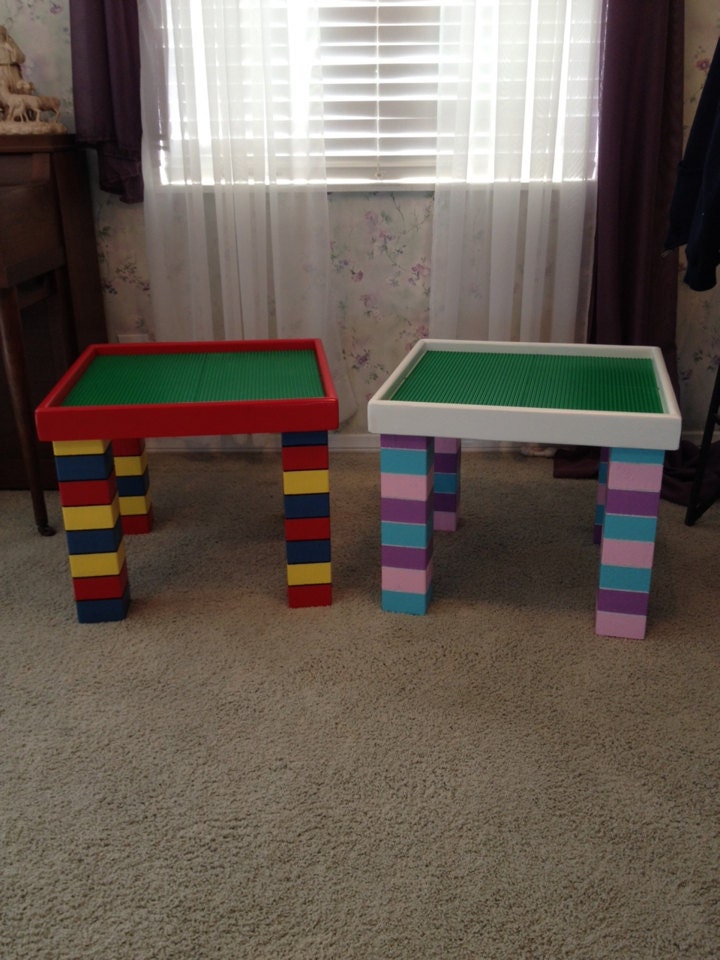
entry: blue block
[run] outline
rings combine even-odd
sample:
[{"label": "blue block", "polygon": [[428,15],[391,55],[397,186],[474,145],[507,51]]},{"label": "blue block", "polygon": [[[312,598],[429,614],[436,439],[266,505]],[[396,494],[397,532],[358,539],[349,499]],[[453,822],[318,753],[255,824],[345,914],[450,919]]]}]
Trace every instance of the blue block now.
[{"label": "blue block", "polygon": [[96,454],[61,456],[54,457],[58,482],[62,482],[78,480],[105,480],[114,469],[114,460],[111,447],[108,447],[104,454]]},{"label": "blue block", "polygon": [[76,602],[78,621],[82,623],[92,623],[118,621],[126,617],[130,603],[130,593],[128,585],[122,597],[98,600],[85,600]]},{"label": "blue block", "polygon": [[117,551],[123,538],[122,521],[120,517],[113,528],[72,531],[67,531],[66,536],[69,554],[74,555],[96,553],[112,553]]},{"label": "blue block", "polygon": [[118,496],[122,497],[137,496],[144,496],[149,488],[149,472],[147,468],[141,476],[117,476],[117,484]]},{"label": "blue block", "polygon": [[327,445],[328,439],[328,431],[312,431],[310,432],[294,432],[281,434],[281,441],[283,446],[312,446]]},{"label": "blue block", "polygon": [[435,472],[434,477],[434,482],[433,484],[435,493],[443,493],[452,494],[457,493],[458,487],[458,477],[456,473],[448,474]]},{"label": "blue block", "polygon": [[431,598],[432,591],[430,589],[427,594],[414,594],[396,591],[382,590],[382,609],[387,612],[403,613],[415,615],[423,615],[427,613],[428,608]]},{"label": "blue block", "polygon": [[330,493],[320,494],[290,494],[284,496],[284,502],[285,518],[290,519],[325,517],[330,515]]},{"label": "blue block", "polygon": [[635,568],[607,565],[601,565],[599,583],[601,589],[639,592],[648,594],[650,587],[652,570],[648,568]]},{"label": "blue block", "polygon": [[331,543],[329,539],[327,540],[287,541],[287,560],[288,564],[295,564],[329,562],[331,558]]}]

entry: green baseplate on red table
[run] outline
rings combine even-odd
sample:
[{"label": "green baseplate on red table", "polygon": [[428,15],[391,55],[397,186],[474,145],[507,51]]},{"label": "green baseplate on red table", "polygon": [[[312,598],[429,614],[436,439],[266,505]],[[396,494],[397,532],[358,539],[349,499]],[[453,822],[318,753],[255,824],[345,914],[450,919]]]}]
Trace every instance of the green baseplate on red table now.
[{"label": "green baseplate on red table", "polygon": [[656,381],[652,360],[643,358],[483,352],[463,352],[428,350],[386,400],[394,401],[548,409],[583,410],[646,413],[663,413],[663,407]]},{"label": "green baseplate on red table", "polygon": [[324,397],[324,392],[315,354],[312,350],[273,350],[242,353],[196,352],[169,354],[117,354],[96,356],[81,378],[62,401],[64,407],[275,400],[299,398]]}]

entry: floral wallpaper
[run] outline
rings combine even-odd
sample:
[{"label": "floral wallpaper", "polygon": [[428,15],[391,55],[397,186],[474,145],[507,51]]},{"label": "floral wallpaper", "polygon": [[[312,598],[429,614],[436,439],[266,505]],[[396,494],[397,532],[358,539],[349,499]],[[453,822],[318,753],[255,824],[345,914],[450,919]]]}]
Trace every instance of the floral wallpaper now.
[{"label": "floral wallpaper", "polygon": [[[345,434],[365,434],[365,399],[371,396],[408,349],[420,337],[428,334],[429,271],[433,193],[333,193],[330,198],[331,234],[331,297],[335,306],[348,368],[359,405],[358,413],[342,427]],[[145,253],[143,207],[124,204],[94,188],[97,239],[109,337],[153,335],[152,306]],[[60,119],[72,133],[73,129],[68,0],[0,0],[0,19],[27,56],[23,71],[41,93],[60,97],[62,104]],[[678,283],[678,343],[681,384],[680,400],[686,433],[702,430],[715,369],[720,360],[720,286],[704,294],[691,291],[681,282],[685,266],[681,262]],[[720,30],[720,14],[713,0],[686,0],[685,127],[689,129]],[[92,183],[98,183],[91,169]]]},{"label": "floral wallpaper", "polygon": [[347,433],[365,432],[366,428],[365,403],[379,387],[414,343],[428,333],[430,226],[432,215],[432,194],[353,193],[331,195],[330,210],[331,240],[331,302],[335,305],[346,361],[360,411],[342,428]]}]

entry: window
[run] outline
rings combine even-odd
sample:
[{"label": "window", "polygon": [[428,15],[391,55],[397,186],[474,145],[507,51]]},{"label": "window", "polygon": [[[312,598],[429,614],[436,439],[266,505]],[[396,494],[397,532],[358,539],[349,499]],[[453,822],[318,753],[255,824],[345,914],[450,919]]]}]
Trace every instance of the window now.
[{"label": "window", "polygon": [[[165,0],[166,78],[169,103],[163,165],[165,181],[209,183],[319,181],[332,187],[413,186],[452,181],[470,182],[587,180],[594,175],[596,104],[595,82],[601,0]],[[196,161],[188,167],[188,155],[197,148]]]}]

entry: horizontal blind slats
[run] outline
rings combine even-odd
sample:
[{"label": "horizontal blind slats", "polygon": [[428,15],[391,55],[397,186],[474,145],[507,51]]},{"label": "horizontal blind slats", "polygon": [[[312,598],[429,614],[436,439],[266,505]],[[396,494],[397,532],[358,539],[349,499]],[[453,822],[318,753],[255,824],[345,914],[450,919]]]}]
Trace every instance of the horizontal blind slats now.
[{"label": "horizontal blind slats", "polygon": [[[259,136],[275,143],[291,139],[305,125],[306,150],[324,141],[330,180],[350,171],[374,180],[389,170],[397,177],[425,172],[434,179],[436,158],[452,153],[452,134],[439,135],[439,114],[457,103],[463,75],[471,65],[470,108],[480,129],[468,135],[473,155],[468,176],[482,181],[500,170],[513,177],[522,169],[541,179],[548,177],[548,161],[530,159],[530,152],[550,156],[560,137],[568,160],[562,165],[565,172],[587,169],[588,129],[592,122],[592,77],[598,0],[579,0],[561,5],[545,0],[406,0],[317,0],[313,3],[318,41],[314,54],[290,31],[295,0],[263,0],[263,36],[269,39],[269,61],[248,24],[259,15],[256,0],[202,0],[201,12],[175,23],[170,43],[176,75],[167,78],[172,97],[171,120],[180,140],[199,139],[211,165],[216,137],[245,138],[247,155],[263,152],[251,142]],[[475,48],[465,28],[468,7],[474,7]],[[564,15],[573,10],[572,43],[567,49]],[[312,113],[302,120],[297,93]],[[267,112],[267,91],[271,91],[272,117]],[[196,81],[200,70],[208,70],[201,84]],[[534,6],[540,11],[537,20],[529,16]],[[198,17],[202,17],[202,35],[197,32]],[[191,118],[197,101],[198,118]]]}]

